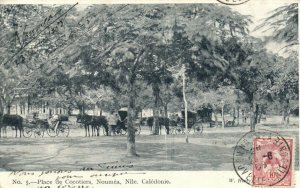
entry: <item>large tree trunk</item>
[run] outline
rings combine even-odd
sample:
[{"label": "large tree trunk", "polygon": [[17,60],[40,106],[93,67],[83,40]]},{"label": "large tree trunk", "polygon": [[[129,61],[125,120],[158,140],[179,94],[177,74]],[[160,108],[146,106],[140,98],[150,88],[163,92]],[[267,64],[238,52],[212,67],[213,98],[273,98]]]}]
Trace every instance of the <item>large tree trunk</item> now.
[{"label": "large tree trunk", "polygon": [[239,126],[240,112],[240,94],[239,90],[235,90],[237,91],[236,95],[237,93],[236,107],[236,122],[233,123],[236,123],[237,126]]},{"label": "large tree trunk", "polygon": [[262,115],[262,109],[261,108],[263,107],[259,107],[258,114],[257,121],[258,125],[261,121]]},{"label": "large tree trunk", "polygon": [[160,91],[159,86],[158,84],[153,84],[152,87],[154,99],[153,117],[154,118],[153,125],[152,134],[157,135],[159,134],[159,125],[160,127],[159,122],[159,95]]},{"label": "large tree trunk", "polygon": [[169,129],[170,123],[168,117],[168,106],[167,102],[164,106],[164,125],[166,130],[166,134],[169,134],[169,130],[171,129]]},{"label": "large tree trunk", "polygon": [[251,113],[250,118],[250,131],[255,131],[255,127],[257,123],[259,112],[258,113],[259,109],[258,103],[257,105],[255,102],[254,100],[251,104],[250,109]]},{"label": "large tree trunk", "polygon": [[233,110],[233,120],[237,119],[236,118],[236,107],[234,107]]},{"label": "large tree trunk", "polygon": [[255,123],[257,124],[258,123],[259,113],[260,113],[260,109],[258,104],[255,104]]},{"label": "large tree trunk", "polygon": [[254,114],[255,114],[253,106],[251,104],[250,111],[250,131],[255,131],[255,125],[254,121],[255,117],[254,119]]},{"label": "large tree trunk", "polygon": [[165,104],[164,107],[164,114],[165,118],[168,118],[168,104]]},{"label": "large tree trunk", "polygon": [[133,83],[130,83],[129,90],[128,95],[129,93],[128,99],[129,97],[128,110],[128,114],[127,118],[128,122],[127,133],[128,131],[127,138],[127,156],[137,156],[135,146],[135,128],[133,122],[135,107],[135,88]]},{"label": "large tree trunk", "polygon": [[284,125],[288,125],[289,123],[290,110],[290,106],[289,99],[286,99],[283,105],[283,121]]}]

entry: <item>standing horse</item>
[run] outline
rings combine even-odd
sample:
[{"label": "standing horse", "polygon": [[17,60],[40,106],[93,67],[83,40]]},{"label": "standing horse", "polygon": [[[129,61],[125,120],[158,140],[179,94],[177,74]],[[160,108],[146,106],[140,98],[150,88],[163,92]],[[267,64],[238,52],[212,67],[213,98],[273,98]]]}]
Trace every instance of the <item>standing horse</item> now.
[{"label": "standing horse", "polygon": [[99,136],[100,134],[99,135],[100,130],[100,126],[102,126],[104,127],[107,134],[108,136],[108,124],[106,119],[105,116],[92,116],[85,114],[81,114],[77,116],[77,120],[76,121],[77,123],[81,123],[84,125],[85,131],[85,137],[90,136],[90,127],[91,125],[92,132],[92,136]]},{"label": "standing horse", "polygon": [[108,122],[105,116],[92,116],[92,122],[91,120],[90,124],[92,128],[92,136],[98,136],[100,135],[99,131],[100,133],[100,128],[102,125],[108,135]]},{"label": "standing horse", "polygon": [[[161,134],[161,131],[162,125],[165,126],[166,130],[166,133],[169,134],[170,126],[175,126],[173,125],[177,123],[176,122],[168,118],[161,117],[157,118],[159,119],[159,129]],[[147,120],[147,125],[148,125],[151,132],[153,131],[154,119],[154,117],[148,117]]]},{"label": "standing horse", "polygon": [[18,115],[14,115],[4,114],[1,120],[0,125],[0,138],[2,133],[1,130],[3,130],[3,134],[4,133],[6,137],[7,135],[7,126],[14,127],[16,132],[15,137],[19,136],[18,135],[18,129],[19,131],[20,137],[22,137],[23,129],[23,119],[22,117]]},{"label": "standing horse", "polygon": [[76,122],[78,123],[82,123],[84,125],[85,133],[85,137],[90,136],[90,122],[92,121],[92,117],[86,114],[79,114],[77,117],[77,118]]}]

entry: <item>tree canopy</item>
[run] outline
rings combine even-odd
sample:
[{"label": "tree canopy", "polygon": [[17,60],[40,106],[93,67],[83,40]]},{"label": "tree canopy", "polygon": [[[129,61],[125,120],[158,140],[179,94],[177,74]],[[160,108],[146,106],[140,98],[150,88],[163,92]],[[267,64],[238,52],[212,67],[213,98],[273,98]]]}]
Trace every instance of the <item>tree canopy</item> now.
[{"label": "tree canopy", "polygon": [[[250,129],[255,130],[256,119],[268,101],[278,101],[285,104],[288,113],[289,100],[298,99],[298,53],[291,53],[287,58],[268,52],[262,39],[250,36],[248,26],[252,24],[251,17],[243,15],[227,7],[216,4],[109,5],[93,5],[77,11],[76,4],[55,6],[45,5],[1,5],[0,25],[2,33],[0,51],[0,73],[1,77],[0,88],[0,104],[2,112],[13,101],[18,88],[27,89],[27,94],[36,100],[45,100],[54,105],[78,109],[83,113],[87,106],[98,106],[102,109],[110,111],[126,106],[128,110],[128,155],[135,156],[134,120],[137,112],[145,108],[152,108],[154,117],[154,134],[158,134],[160,108],[165,110],[164,116],[168,117],[168,111],[180,111],[183,103],[182,86],[182,75],[187,76],[186,93],[190,109],[196,110],[209,103],[217,111],[225,107],[219,104],[224,101],[226,111],[244,103],[250,106],[253,121]],[[277,9],[257,29],[273,29],[272,40],[286,43],[290,45],[298,41],[298,4],[291,4]]]}]

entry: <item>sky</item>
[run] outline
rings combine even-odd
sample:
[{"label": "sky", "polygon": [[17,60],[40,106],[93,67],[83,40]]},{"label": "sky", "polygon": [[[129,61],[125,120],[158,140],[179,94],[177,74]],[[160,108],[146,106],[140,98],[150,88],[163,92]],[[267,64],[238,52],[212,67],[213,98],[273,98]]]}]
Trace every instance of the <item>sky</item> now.
[{"label": "sky", "polygon": [[[266,18],[271,15],[271,12],[277,8],[282,6],[287,5],[286,1],[277,1],[279,0],[267,1],[267,0],[262,3],[258,1],[250,1],[244,4],[236,6],[231,6],[233,10],[234,10],[244,15],[248,15],[252,16],[252,20],[253,22],[249,27],[250,32],[249,34],[255,37],[271,36],[272,35],[271,31],[267,32],[261,32],[264,30],[253,31],[256,26],[260,25],[263,21],[264,18]],[[287,45],[284,43],[273,42],[269,42],[266,46],[267,50],[274,53],[278,53],[283,56],[287,56],[287,55],[282,48]],[[297,49],[297,46],[292,47]]]},{"label": "sky", "polygon": [[266,18],[266,17],[270,16],[270,12],[281,6],[287,5],[283,2],[283,1],[279,3],[279,2],[264,1],[263,5],[263,7],[261,2],[254,1],[250,1],[246,3],[241,5],[235,6],[231,6],[232,9],[244,15],[248,15],[252,16],[252,19],[253,23],[249,26],[250,32],[250,34],[257,37],[265,35],[263,33],[259,32],[253,32],[253,29],[257,26],[262,23],[262,19]]}]

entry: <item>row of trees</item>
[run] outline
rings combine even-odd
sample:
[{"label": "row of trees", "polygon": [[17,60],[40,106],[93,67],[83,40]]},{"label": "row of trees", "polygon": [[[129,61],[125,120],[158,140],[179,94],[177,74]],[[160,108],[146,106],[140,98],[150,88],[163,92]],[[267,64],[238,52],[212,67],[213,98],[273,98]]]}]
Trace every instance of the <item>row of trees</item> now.
[{"label": "row of trees", "polygon": [[[183,103],[182,80],[183,73],[187,78],[186,96],[189,109],[196,110],[208,102],[216,113],[226,106],[237,109],[238,115],[240,107],[247,106],[251,114],[251,130],[255,130],[259,115],[268,103],[278,101],[282,104],[284,117],[288,117],[290,109],[290,100],[298,98],[298,54],[290,49],[287,58],[267,51],[265,47],[265,41],[249,35],[248,26],[251,22],[250,17],[242,15],[228,8],[214,4],[205,4],[183,5],[170,4],[166,5],[92,5],[83,10],[76,9],[76,5],[60,6],[26,5],[9,5],[1,6],[0,24],[2,33],[1,42],[0,72],[1,76],[0,90],[0,112],[8,113],[8,108],[16,95],[16,89],[24,88],[33,101],[44,100],[51,101],[51,104],[58,104],[70,109],[77,108],[83,113],[86,105],[90,104],[97,105],[102,109],[109,110],[124,106],[128,106],[128,155],[135,156],[134,120],[136,112],[147,107],[152,107],[154,114],[154,134],[158,134],[159,128],[158,119],[160,108],[164,109],[164,116],[168,115],[167,111],[180,111]],[[280,21],[280,28],[275,28],[275,39],[287,43],[287,47],[298,42],[298,8],[296,3],[276,10],[258,29],[277,26],[276,15],[286,13],[289,17],[288,21]]]}]

